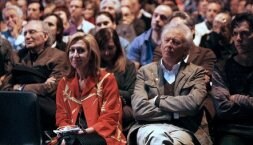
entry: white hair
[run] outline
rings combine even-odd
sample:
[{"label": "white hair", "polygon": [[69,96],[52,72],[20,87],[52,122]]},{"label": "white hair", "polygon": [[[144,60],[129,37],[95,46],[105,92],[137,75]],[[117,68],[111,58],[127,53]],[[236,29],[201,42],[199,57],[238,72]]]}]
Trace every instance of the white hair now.
[{"label": "white hair", "polygon": [[15,5],[8,5],[7,7],[3,9],[3,14],[2,14],[4,21],[5,19],[5,13],[10,10],[14,10],[21,19],[23,16],[23,12],[21,8]]},{"label": "white hair", "polygon": [[100,4],[100,11],[106,3],[110,2],[114,3],[114,7],[117,12],[120,11],[121,3],[120,4],[119,0],[102,0]]},{"label": "white hair", "polygon": [[164,34],[165,35],[169,32],[173,30],[176,30],[182,33],[186,41],[187,46],[188,45],[192,45],[193,43],[193,35],[191,30],[188,26],[184,24],[179,22],[180,23],[174,22],[176,23],[170,23],[164,26],[164,27],[162,31],[161,38],[164,38]]}]

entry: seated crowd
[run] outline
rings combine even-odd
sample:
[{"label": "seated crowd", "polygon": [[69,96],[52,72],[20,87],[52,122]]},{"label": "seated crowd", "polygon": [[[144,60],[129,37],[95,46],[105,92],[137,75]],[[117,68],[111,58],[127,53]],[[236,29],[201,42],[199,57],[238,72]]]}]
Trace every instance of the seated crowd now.
[{"label": "seated crowd", "polygon": [[[57,0],[53,2],[48,0],[6,0],[0,2],[0,91],[10,91],[31,92],[37,95],[39,108],[43,144],[92,145],[210,145],[250,145],[253,139],[253,2],[249,0],[187,0]],[[81,129],[79,131],[68,134],[53,134],[52,131],[58,129],[70,129],[77,126]],[[46,136],[51,132],[51,137]]]}]

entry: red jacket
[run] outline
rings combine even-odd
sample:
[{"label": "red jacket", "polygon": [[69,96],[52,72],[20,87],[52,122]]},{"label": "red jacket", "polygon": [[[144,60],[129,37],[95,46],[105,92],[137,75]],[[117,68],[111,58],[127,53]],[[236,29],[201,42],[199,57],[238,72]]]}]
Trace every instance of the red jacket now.
[{"label": "red jacket", "polygon": [[104,137],[108,145],[122,145],[126,144],[126,140],[122,132],[122,107],[117,85],[117,83],[113,75],[101,70],[99,78],[98,83],[95,82],[94,78],[88,77],[85,87],[82,92],[79,92],[79,87],[78,78],[76,77],[69,79],[64,77],[59,83],[57,90],[56,103],[57,107],[56,114],[56,124],[59,126],[74,125],[76,122],[79,110],[82,108],[87,122],[88,127],[93,127],[100,136]]}]

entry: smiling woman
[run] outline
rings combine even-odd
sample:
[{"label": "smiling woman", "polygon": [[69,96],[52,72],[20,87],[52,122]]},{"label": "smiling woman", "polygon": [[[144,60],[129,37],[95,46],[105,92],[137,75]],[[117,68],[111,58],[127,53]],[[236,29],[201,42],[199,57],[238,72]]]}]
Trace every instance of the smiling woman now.
[{"label": "smiling woman", "polygon": [[[98,46],[95,38],[91,35],[79,32],[74,34],[71,38],[67,46],[67,52],[71,66],[71,70],[69,74],[60,81],[58,87],[56,101],[57,106],[56,117],[56,123],[58,127],[69,126],[70,129],[74,125],[78,126],[82,129],[82,133],[73,133],[70,140],[66,140],[68,145],[74,142],[83,145],[89,144],[96,145],[123,145],[127,143],[122,132],[121,122],[122,114],[121,101],[119,98],[119,94],[115,78],[112,74],[100,69],[100,55]],[[60,138],[57,142],[61,142]]]}]

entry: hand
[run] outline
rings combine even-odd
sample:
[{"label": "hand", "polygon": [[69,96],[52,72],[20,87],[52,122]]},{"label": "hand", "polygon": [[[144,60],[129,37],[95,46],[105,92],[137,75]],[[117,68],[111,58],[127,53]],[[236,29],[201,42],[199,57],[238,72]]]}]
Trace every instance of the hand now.
[{"label": "hand", "polygon": [[0,77],[0,88],[2,86],[5,78],[5,75],[4,75]]},{"label": "hand", "polygon": [[45,82],[45,84],[49,84],[48,85],[56,83],[56,78],[55,77],[52,77],[48,78]]},{"label": "hand", "polygon": [[9,28],[10,31],[12,36],[15,38],[17,38],[18,37],[21,30],[21,26],[20,26],[16,23],[12,21],[11,20],[8,24]]},{"label": "hand", "polygon": [[22,85],[20,84],[16,84],[13,86],[13,90],[21,91],[22,89]]}]

